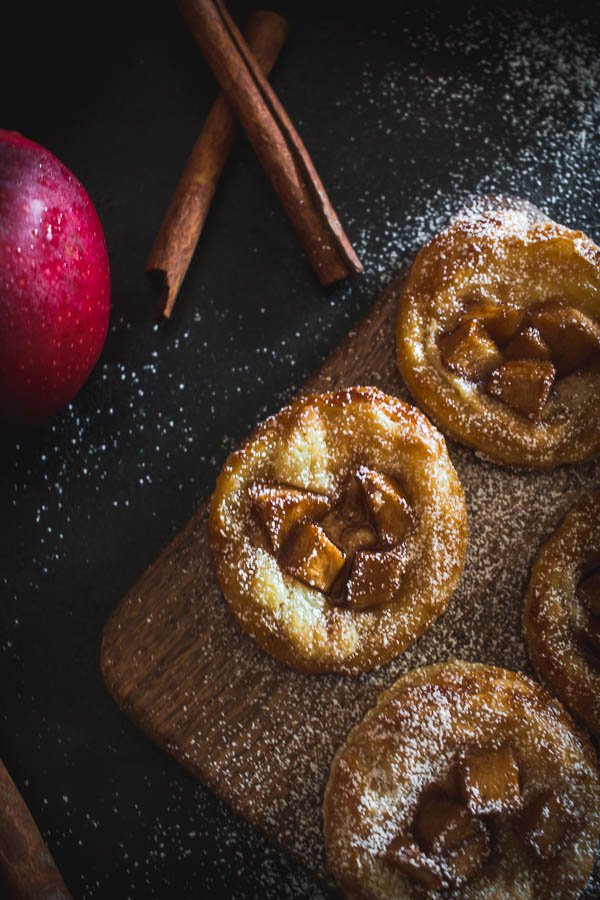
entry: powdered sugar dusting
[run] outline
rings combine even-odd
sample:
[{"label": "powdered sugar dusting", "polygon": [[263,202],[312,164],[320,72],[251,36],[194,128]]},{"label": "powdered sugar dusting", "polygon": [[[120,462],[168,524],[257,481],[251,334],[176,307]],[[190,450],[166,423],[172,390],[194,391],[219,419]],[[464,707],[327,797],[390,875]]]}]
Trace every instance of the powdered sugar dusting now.
[{"label": "powdered sugar dusting", "polygon": [[[462,492],[439,434],[414,407],[397,403],[372,387],[303,398],[260,426],[242,448],[228,459],[218,483],[211,506],[211,534],[216,568],[230,607],[245,629],[264,647],[280,659],[302,671],[356,673],[397,655],[445,609],[462,567],[466,534],[466,515]],[[374,467],[375,472],[394,477],[406,487],[415,509],[413,525],[405,535],[394,537],[395,552],[384,541],[378,551],[385,552],[384,573],[366,574],[378,602],[357,607],[350,592],[355,579],[360,580],[360,556],[352,557],[349,544],[348,593],[333,601],[324,577],[332,552],[340,575],[345,559],[331,539],[343,547],[353,527],[347,502],[351,485],[357,489],[356,503],[362,508],[362,489],[356,477],[361,466]],[[257,521],[254,491],[263,480],[284,490],[284,486],[318,493],[333,508],[330,516],[297,525],[278,552]],[[307,553],[321,554],[313,571]],[[305,527],[311,531],[307,543],[300,532]],[[315,544],[313,534],[322,527],[320,542]]]},{"label": "powdered sugar dusting", "polygon": [[[483,60],[480,55],[490,39],[484,22],[474,22],[467,41],[465,34],[449,33],[443,43],[452,53],[477,53],[485,87],[465,79],[454,87],[431,78],[415,63],[407,70],[412,103],[396,89],[398,74],[391,70],[377,76],[366,66],[361,99],[382,111],[379,126],[384,134],[399,126],[404,115],[414,116],[420,102],[429,112],[423,119],[423,134],[436,116],[457,144],[457,169],[446,173],[452,185],[437,189],[422,176],[416,178],[410,201],[396,220],[386,208],[388,199],[384,194],[362,200],[369,225],[362,229],[358,250],[366,266],[365,279],[375,288],[388,284],[396,270],[473,195],[501,192],[529,197],[561,221],[586,229],[594,212],[588,208],[586,223],[579,184],[586,195],[595,176],[587,171],[581,152],[590,124],[600,121],[594,85],[598,70],[595,56],[570,33],[554,34],[552,25],[524,16],[516,33],[505,20],[496,32],[498,52]],[[471,534],[464,577],[445,617],[397,662],[361,678],[356,685],[339,685],[324,693],[322,684],[303,683],[302,691],[309,691],[314,717],[303,732],[305,746],[310,746],[317,759],[313,785],[302,784],[293,797],[296,808],[306,812],[290,830],[298,856],[313,868],[321,841],[320,824],[308,796],[312,793],[317,804],[326,775],[327,761],[333,747],[331,731],[357,720],[382,687],[411,667],[454,655],[519,669],[532,674],[521,632],[521,606],[531,563],[540,542],[554,529],[568,508],[598,480],[598,463],[563,468],[550,473],[521,473],[493,466],[457,444],[449,443],[450,453],[466,490]],[[508,159],[504,147],[482,133],[485,125],[477,120],[477,108],[490,81],[506,79],[498,110],[507,128],[521,131],[523,120],[520,99],[524,78],[532,71],[524,132],[535,135],[535,147],[524,141],[513,159]],[[494,173],[475,174],[477,154],[467,162],[459,150],[474,139],[494,160]],[[371,381],[409,400],[385,358],[382,370],[370,371]],[[574,127],[564,103],[569,88],[587,112],[580,128]],[[422,33],[417,40],[410,34],[407,39],[420,49],[434,52],[436,36]],[[266,829],[279,832],[282,811],[280,807],[266,819]],[[549,102],[560,104],[551,118],[543,112]],[[549,86],[548,79],[559,71],[561,87]],[[347,284],[341,293],[351,299],[354,285]],[[552,167],[556,174],[546,178],[546,167]],[[322,388],[336,387],[324,377]],[[321,730],[320,721],[328,721],[328,730]]]},{"label": "powdered sugar dusting", "polygon": [[[537,14],[512,9],[468,10],[461,21],[438,22],[438,9],[402,10],[402,19],[357,27],[299,27],[273,78],[282,98],[312,61],[315,83],[306,89],[306,105],[292,111],[366,271],[327,293],[314,289],[295,245],[280,259],[276,213],[271,209],[235,260],[265,287],[255,308],[231,300],[229,279],[211,250],[225,239],[219,226],[256,179],[254,161],[232,165],[223,184],[224,200],[214,211],[169,327],[152,329],[139,311],[152,302],[140,294],[141,273],[158,222],[145,221],[141,192],[153,189],[148,174],[130,166],[129,159],[150,159],[157,109],[149,118],[126,80],[118,87],[129,104],[131,127],[110,141],[109,163],[127,169],[136,190],[122,202],[114,196],[99,204],[119,281],[107,351],[87,388],[36,444],[25,439],[6,453],[5,554],[18,560],[18,574],[3,576],[1,662],[7,685],[5,726],[6,750],[23,707],[54,712],[39,716],[39,744],[49,769],[53,747],[58,781],[35,811],[45,836],[71,868],[73,892],[84,899],[107,896],[119,870],[128,878],[123,897],[170,897],[175,877],[188,896],[223,892],[223,882],[237,884],[236,897],[324,897],[313,880],[288,866],[273,848],[235,816],[207,801],[206,790],[157,763],[155,777],[168,783],[172,798],[162,812],[151,803],[158,782],[131,764],[129,785],[120,784],[126,739],[98,683],[96,646],[103,623],[130,583],[210,492],[221,463],[256,422],[286,402],[413,254],[472,196],[499,192],[529,198],[554,219],[598,237],[600,94],[597,19],[565,23],[560,7],[544,3]],[[300,680],[316,711],[300,733],[289,720],[282,723],[282,745],[302,749],[302,783],[273,806],[266,823],[271,835],[294,847],[310,869],[321,856],[320,797],[335,746],[384,685],[410,667],[454,654],[529,669],[520,631],[520,605],[532,556],[572,503],[599,479],[594,463],[531,476],[501,471],[451,443],[450,453],[466,488],[472,538],[463,582],[445,617],[394,665],[356,680],[337,681],[326,702],[319,699],[322,681]],[[273,735],[258,736],[249,721],[232,730],[224,718],[208,737],[231,744],[220,770],[238,792],[267,781],[282,746]],[[91,151],[81,178],[93,186],[99,147],[106,148],[102,100],[98,95],[79,121]],[[48,678],[34,684],[25,676],[30,653],[39,653],[44,626],[59,616],[70,659],[60,649],[44,651]],[[63,784],[106,744],[96,720],[115,729],[108,751],[113,769],[99,788],[86,770],[68,789]],[[81,714],[73,683],[96,685],[94,719],[74,721],[56,699],[57,687]],[[246,678],[247,668],[239,662],[247,639],[235,631],[227,679]],[[219,594],[197,599],[209,604],[216,631],[226,632],[231,619]],[[370,380],[402,394],[391,355]],[[262,740],[255,770],[239,773],[233,753],[250,749],[259,736]],[[289,264],[293,279],[286,285],[295,302],[280,315],[280,282],[269,280]],[[128,69],[142,89],[151,56],[128,55]],[[256,683],[279,669],[258,652],[251,661]],[[343,75],[326,70],[333,37],[345,60]],[[81,829],[74,829],[72,812],[76,796],[86,811]],[[187,693],[185,714],[193,723],[197,685]],[[110,243],[119,218],[126,224],[124,244]],[[106,836],[110,859],[99,859],[98,832]],[[196,136],[199,118],[193,117],[182,154]],[[323,124],[335,139],[335,154],[321,139]],[[279,818],[289,805],[296,811],[292,824]],[[175,175],[161,161],[159,178]],[[183,753],[194,754],[194,732]],[[209,664],[211,644],[201,650]]]},{"label": "powdered sugar dusting", "polygon": [[[368,254],[368,275],[378,274],[385,285],[395,264],[410,260],[416,250],[449,221],[459,207],[477,195],[507,193],[533,201],[552,217],[585,231],[593,227],[593,198],[597,192],[596,176],[588,166],[600,122],[597,85],[600,78],[598,58],[579,31],[557,25],[552,16],[507,12],[488,17],[474,16],[443,31],[424,29],[416,36],[407,25],[402,36],[406,44],[402,69],[389,62],[382,72],[373,61],[364,68],[364,100],[381,112],[376,126],[383,136],[399,132],[407,121],[420,123],[423,142],[408,163],[410,198],[397,222],[386,208],[389,196],[368,197],[368,226],[362,230],[359,255],[363,261]],[[444,171],[443,187],[434,185],[440,175],[423,163],[434,163],[436,132],[441,143],[450,140],[456,148],[455,165]],[[442,52],[465,65],[441,67],[434,76],[422,63],[421,54]],[[491,130],[489,119],[481,114],[483,107],[495,106],[498,127]]]},{"label": "powdered sugar dusting", "polygon": [[[449,442],[450,454],[465,490],[469,517],[470,536],[464,573],[447,612],[419,641],[389,665],[354,680],[305,679],[292,673],[282,674],[276,663],[254,652],[235,676],[244,683],[250,672],[271,672],[275,678],[289,683],[291,695],[303,697],[292,709],[280,709],[276,723],[267,724],[262,716],[256,723],[256,733],[242,736],[229,724],[228,740],[234,740],[236,768],[240,765],[240,738],[252,762],[241,782],[236,781],[242,794],[254,789],[260,796],[278,776],[282,758],[281,747],[301,748],[297,757],[291,749],[294,789],[288,797],[264,809],[260,802],[256,815],[265,829],[284,843],[293,838],[294,853],[312,868],[321,844],[319,805],[333,749],[353,722],[358,721],[374,700],[379,690],[413,667],[455,656],[474,661],[483,661],[532,674],[521,632],[522,605],[532,559],[544,538],[552,532],[568,508],[597,481],[600,471],[598,462],[562,468],[551,472],[514,471],[490,464],[460,445]],[[384,366],[383,386],[391,393],[404,396],[405,389],[391,368]],[[234,775],[218,757],[219,775],[231,783]],[[251,745],[259,739],[264,769],[260,770]],[[356,368],[367,381],[372,372],[363,370],[349,351],[351,372]],[[388,329],[392,328],[396,308],[393,299],[388,305]],[[216,591],[215,604],[222,602]]]},{"label": "powdered sugar dusting", "polygon": [[[589,748],[583,748],[566,715],[551,703],[540,709],[540,693],[537,688],[513,673],[455,661],[410,672],[379,699],[377,706],[353,731],[335,759],[325,801],[328,857],[341,878],[355,877],[368,897],[420,896],[420,891],[379,858],[393,838],[411,839],[425,821],[424,792],[431,788],[456,796],[456,777],[461,771],[466,791],[479,814],[494,813],[494,866],[450,893],[455,897],[489,897],[499,893],[517,897],[530,897],[534,885],[540,896],[572,896],[574,878],[590,866],[590,840],[595,840],[600,822],[596,806],[600,780],[590,763]],[[571,841],[568,853],[544,865],[533,864],[512,815],[547,788],[583,810],[586,833]],[[513,773],[493,805],[483,804],[469,773],[469,754],[479,755],[481,748],[487,759],[495,753],[503,771]]]}]

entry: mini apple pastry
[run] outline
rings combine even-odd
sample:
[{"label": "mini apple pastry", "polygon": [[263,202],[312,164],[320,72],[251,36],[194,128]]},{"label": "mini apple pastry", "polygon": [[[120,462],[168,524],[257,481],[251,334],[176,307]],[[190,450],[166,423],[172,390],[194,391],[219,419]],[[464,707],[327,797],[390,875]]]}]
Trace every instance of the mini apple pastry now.
[{"label": "mini apple pastry", "polygon": [[357,673],[377,666],[400,654],[445,610],[463,568],[467,538],[467,515],[462,487],[448,455],[443,437],[418,410],[374,388],[358,387],[300,398],[260,425],[226,463],[218,479],[210,511],[211,546],[218,579],[234,616],[262,648],[299,671]]},{"label": "mini apple pastry", "polygon": [[352,730],[334,758],[324,796],[323,817],[327,863],[345,897],[363,900],[433,897],[478,898],[575,898],[584,887],[593,869],[594,851],[600,830],[600,779],[592,746],[561,705],[538,684],[520,674],[491,666],[453,660],[410,671],[379,696],[376,706]]},{"label": "mini apple pastry", "polygon": [[523,626],[532,662],[540,676],[573,713],[600,738],[600,492],[584,497],[566,517],[561,525],[540,550],[534,564],[524,606]]},{"label": "mini apple pastry", "polygon": [[530,204],[516,202],[465,212],[419,251],[403,288],[397,319],[397,356],[400,373],[417,402],[444,432],[499,463],[544,468],[590,458],[600,452],[600,249],[584,234],[545,220]]}]

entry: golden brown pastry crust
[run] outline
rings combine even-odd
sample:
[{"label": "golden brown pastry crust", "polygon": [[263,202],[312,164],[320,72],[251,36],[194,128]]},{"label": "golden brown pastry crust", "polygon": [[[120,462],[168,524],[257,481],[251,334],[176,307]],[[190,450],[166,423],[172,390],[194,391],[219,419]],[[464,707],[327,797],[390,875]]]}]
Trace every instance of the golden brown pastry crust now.
[{"label": "golden brown pastry crust", "polygon": [[[594,852],[600,828],[600,784],[594,751],[586,737],[580,733],[565,710],[540,686],[521,674],[486,665],[453,660],[410,671],[380,696],[374,708],[352,730],[334,759],[325,792],[323,812],[327,862],[345,896],[354,900],[382,900],[416,897],[505,898],[573,898],[583,889],[592,870]],[[427,892],[382,857],[392,841],[412,840],[419,823],[418,812],[431,786],[455,784],[451,773],[469,749],[478,748],[509,748],[518,766],[521,809],[530,809],[538,796],[568,796],[567,805],[583,814],[551,859],[539,860],[520,833],[521,810],[480,816],[490,834],[489,854],[484,863],[462,886]]]},{"label": "golden brown pastry crust", "polygon": [[533,566],[529,586],[524,605],[523,626],[532,661],[539,675],[570,710],[600,738],[600,654],[596,664],[592,661],[578,635],[586,620],[586,610],[576,593],[582,574],[590,564],[600,563],[600,492],[584,497],[566,517],[560,526],[539,551]]},{"label": "golden brown pastry crust", "polygon": [[[228,459],[218,479],[210,510],[211,547],[218,578],[231,610],[246,631],[270,654],[299,671],[356,673],[373,668],[400,654],[445,610],[463,568],[467,537],[467,515],[462,487],[448,455],[444,439],[420,411],[372,387],[353,388],[300,398],[258,426],[248,440]],[[403,485],[411,502],[411,526],[404,540],[389,551],[401,559],[403,568],[399,585],[392,580],[390,600],[374,607],[353,609],[332,599],[325,593],[283,570],[252,505],[257,485],[279,485],[336,499],[346,481],[363,467]],[[313,524],[306,541],[316,539]],[[276,538],[277,526],[270,529]]]},{"label": "golden brown pastry crust", "polygon": [[[499,365],[490,346],[481,344],[481,334],[467,336],[481,356],[476,379],[460,374],[460,358],[453,371],[442,358],[443,335],[451,334],[472,302],[514,307],[525,312],[540,304],[555,302],[587,314],[596,324],[600,323],[600,249],[584,234],[538,218],[527,203],[521,209],[468,210],[434,238],[417,255],[402,292],[397,319],[397,357],[400,373],[418,404],[445,433],[499,463],[545,468],[590,458],[600,452],[600,365],[586,365],[562,377],[560,371],[548,401],[540,398],[540,415],[517,410],[497,397],[481,387],[489,374],[485,368]],[[525,355],[545,355],[530,343]],[[541,372],[540,394],[547,373]],[[461,354],[451,346],[446,353]]]}]

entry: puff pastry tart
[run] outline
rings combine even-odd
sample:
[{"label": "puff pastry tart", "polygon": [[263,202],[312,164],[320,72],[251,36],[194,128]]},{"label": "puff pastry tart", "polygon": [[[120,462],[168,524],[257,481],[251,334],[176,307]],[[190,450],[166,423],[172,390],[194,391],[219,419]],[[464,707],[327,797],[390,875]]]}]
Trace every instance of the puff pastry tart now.
[{"label": "puff pastry tart", "polygon": [[399,370],[415,400],[446,434],[476,449],[494,461],[511,465],[545,468],[590,458],[600,452],[600,249],[582,233],[539,218],[542,214],[529,204],[466,211],[427,244],[416,257],[401,295],[397,323],[397,354]]},{"label": "puff pastry tart", "polygon": [[523,625],[532,661],[539,675],[574,714],[600,738],[600,492],[583,498],[566,517],[561,525],[541,549],[534,564],[524,606]]},{"label": "puff pastry tart", "polygon": [[352,731],[334,758],[324,797],[323,815],[327,862],[345,896],[357,900],[383,900],[416,897],[491,898],[576,898],[591,874],[600,825],[600,782],[593,748],[565,711],[541,686],[520,674],[487,665],[452,661],[410,671],[379,697],[377,704]]},{"label": "puff pastry tart", "polygon": [[245,630],[269,653],[299,671],[354,673],[370,669],[399,654],[445,610],[463,567],[467,535],[467,516],[462,488],[447,452],[444,439],[420,411],[374,388],[360,387],[300,398],[258,426],[248,440],[228,459],[217,481],[210,512],[211,547],[218,578],[229,606]]}]

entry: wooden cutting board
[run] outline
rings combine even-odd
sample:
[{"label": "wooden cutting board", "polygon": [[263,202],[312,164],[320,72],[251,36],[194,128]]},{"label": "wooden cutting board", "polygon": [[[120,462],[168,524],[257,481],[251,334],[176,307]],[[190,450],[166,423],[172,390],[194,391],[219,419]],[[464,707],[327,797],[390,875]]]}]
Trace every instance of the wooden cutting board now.
[{"label": "wooden cutting board", "polygon": [[[106,625],[101,648],[101,670],[112,696],[134,723],[251,823],[264,831],[277,845],[311,870],[323,884],[333,887],[325,865],[321,828],[321,801],[331,759],[350,728],[373,704],[378,693],[407,669],[456,656],[532,673],[521,633],[521,608],[532,560],[539,547],[581,495],[600,483],[600,462],[561,467],[553,472],[517,472],[487,463],[471,451],[448,440],[449,451],[465,490],[469,515],[469,545],[464,573],[447,611],[422,638],[393,663],[358,677],[298,674],[261,651],[231,617],[213,574],[208,541],[208,503],[201,508],[124,598]],[[359,384],[372,384],[410,401],[396,370],[394,326],[399,290],[404,279],[400,274],[357,328],[348,335],[304,388],[303,393]]]}]

